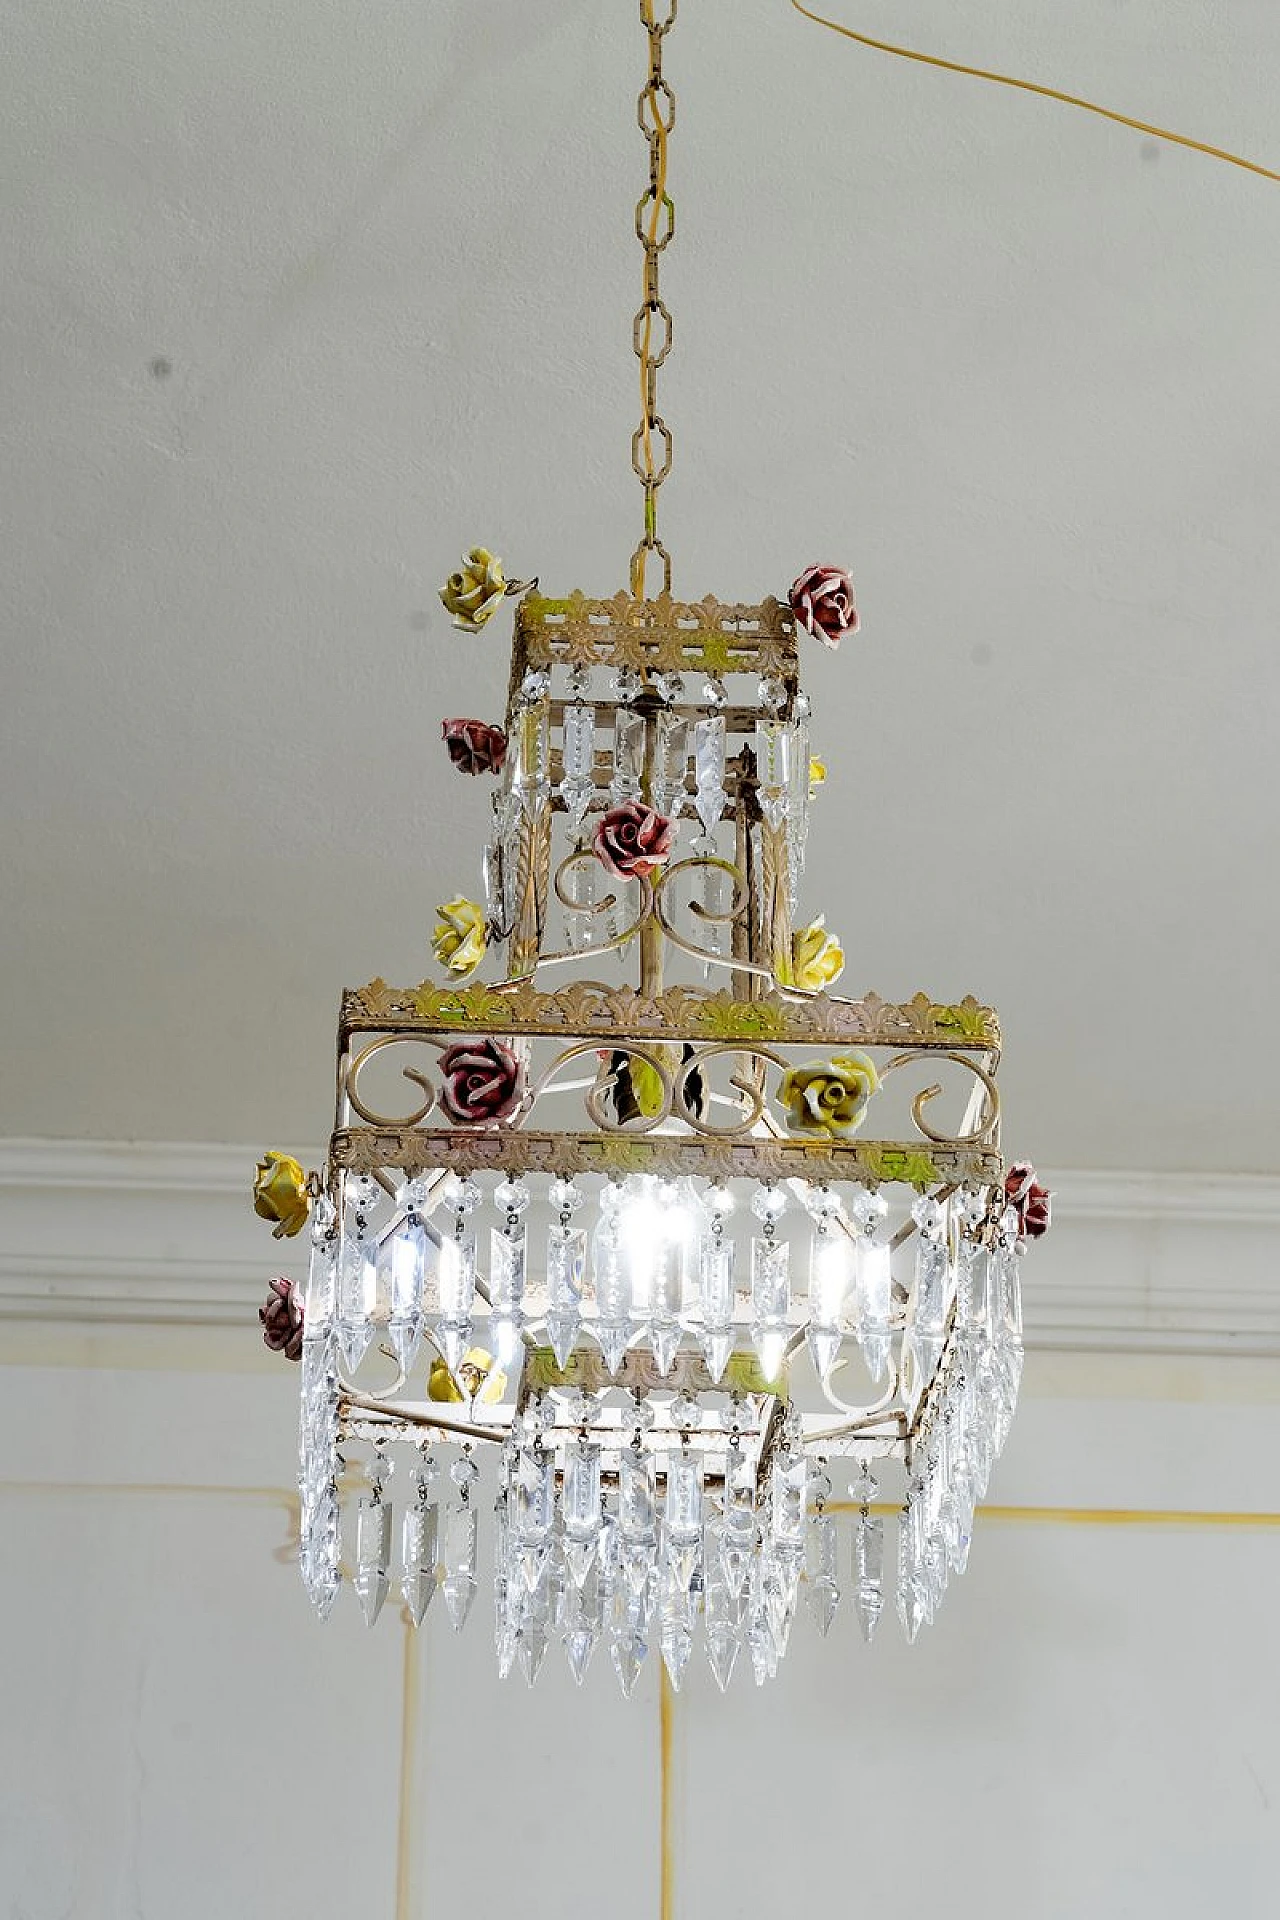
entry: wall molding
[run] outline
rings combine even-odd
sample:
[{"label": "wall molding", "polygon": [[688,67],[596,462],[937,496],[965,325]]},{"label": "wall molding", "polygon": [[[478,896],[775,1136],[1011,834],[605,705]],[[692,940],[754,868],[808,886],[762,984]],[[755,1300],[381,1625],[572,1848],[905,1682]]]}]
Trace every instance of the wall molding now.
[{"label": "wall molding", "polygon": [[[248,1188],[257,1149],[220,1144],[15,1140],[0,1140],[0,1319],[92,1324],[139,1322],[197,1327],[249,1323],[272,1271],[301,1275],[306,1245],[275,1241],[248,1206]],[[1087,1171],[1046,1175],[1055,1189],[1055,1228],[1027,1265],[1025,1299],[1027,1341],[1030,1348],[1280,1356],[1280,1177]]]}]

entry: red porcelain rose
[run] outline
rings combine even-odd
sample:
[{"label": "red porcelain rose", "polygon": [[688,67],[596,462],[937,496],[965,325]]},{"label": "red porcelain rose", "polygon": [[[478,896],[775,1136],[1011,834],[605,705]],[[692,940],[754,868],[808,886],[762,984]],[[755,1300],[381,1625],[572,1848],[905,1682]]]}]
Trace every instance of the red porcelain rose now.
[{"label": "red porcelain rose", "polygon": [[595,832],[594,847],[600,860],[610,872],[622,879],[645,875],[668,858],[672,847],[674,831],[672,821],[644,803],[632,799],[605,812]]},{"label": "red porcelain rose", "polygon": [[267,1303],[258,1311],[265,1343],[271,1350],[283,1352],[289,1360],[298,1361],[302,1351],[304,1310],[291,1280],[283,1276],[271,1279]]},{"label": "red porcelain rose", "polygon": [[443,1080],[441,1100],[446,1115],[457,1124],[474,1125],[503,1121],[511,1117],[520,1104],[523,1091],[522,1065],[507,1047],[490,1037],[480,1040],[455,1043],[442,1053],[440,1064]]},{"label": "red porcelain rose", "polygon": [[1017,1215],[1020,1238],[1040,1238],[1047,1232],[1051,1224],[1051,1193],[1036,1182],[1035,1167],[1029,1161],[1020,1161],[1011,1165],[1006,1175],[1005,1190],[1006,1199]]},{"label": "red porcelain rose", "polygon": [[844,637],[858,631],[860,625],[852,578],[845,570],[832,566],[815,565],[808,568],[799,576],[790,589],[789,601],[798,625],[833,651]]},{"label": "red porcelain rose", "polygon": [[507,748],[507,737],[502,728],[472,719],[445,719],[442,724],[443,737],[450,757],[455,767],[468,774],[499,773],[503,767]]}]

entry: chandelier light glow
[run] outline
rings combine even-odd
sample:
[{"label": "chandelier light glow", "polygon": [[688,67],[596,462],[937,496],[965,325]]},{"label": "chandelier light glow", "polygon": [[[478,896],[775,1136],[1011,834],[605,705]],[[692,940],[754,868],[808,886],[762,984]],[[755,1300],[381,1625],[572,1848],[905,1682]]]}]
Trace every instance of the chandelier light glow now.
[{"label": "chandelier light glow", "polygon": [[[699,1640],[722,1688],[739,1666],[772,1677],[802,1602],[825,1635],[844,1595],[869,1640],[886,1599],[883,1474],[899,1495],[895,1605],[909,1639],[934,1613],[950,1575],[965,1568],[973,1516],[1012,1419],[1022,1367],[1019,1255],[1049,1224],[1049,1199],[1027,1165],[1001,1156],[997,1016],[978,1002],[838,996],[845,955],[837,933],[798,914],[811,807],[827,771],[813,753],[798,648],[844,641],[859,629],[852,579],[838,566],[809,566],[785,596],[753,605],[675,601],[656,514],[672,441],[657,408],[657,374],[672,346],[658,263],[674,229],[666,150],[676,106],[661,61],[677,6],[641,0],[650,64],[638,111],[651,162],[635,225],[644,250],[644,299],[634,327],[643,407],[632,450],[645,508],[628,591],[608,600],[548,597],[475,548],[441,593],[457,627],[477,634],[516,600],[505,724],[445,719],[442,744],[458,773],[494,786],[481,901],[458,894],[439,907],[432,946],[443,977],[402,990],[377,979],[341,1001],[335,1126],[321,1174],[272,1153],[259,1165],[254,1205],[284,1236],[311,1231],[306,1296],[277,1279],[262,1315],[268,1343],[301,1360],[301,1572],[317,1612],[328,1615],[346,1571],[370,1626],[395,1583],[416,1624],[439,1592],[455,1629],[466,1624],[491,1549],[497,1662],[533,1680],[556,1639],[578,1680],[602,1643],[627,1694],[655,1643],[676,1687]],[[479,1507],[493,1498],[492,1535],[482,1542]],[[832,1498],[835,1465],[844,1464],[849,1498]]]}]

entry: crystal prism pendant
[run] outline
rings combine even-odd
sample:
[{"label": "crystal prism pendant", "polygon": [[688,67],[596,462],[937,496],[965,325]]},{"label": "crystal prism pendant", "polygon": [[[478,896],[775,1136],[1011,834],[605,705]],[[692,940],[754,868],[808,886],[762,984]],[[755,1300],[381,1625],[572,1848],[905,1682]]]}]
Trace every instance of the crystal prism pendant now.
[{"label": "crystal prism pendant", "polygon": [[602,1529],[600,1448],[581,1441],[571,1448],[565,1460],[562,1481],[563,1552],[566,1569],[574,1586],[582,1589],[596,1556]]},{"label": "crystal prism pendant", "polygon": [[575,1682],[581,1685],[602,1630],[604,1613],[604,1593],[599,1566],[592,1566],[580,1586],[572,1582],[566,1592],[563,1613],[563,1626],[565,1655]]},{"label": "crystal prism pendant", "polygon": [[562,739],[563,778],[558,792],[566,808],[571,833],[577,835],[595,792],[594,775],[594,747],[595,709],[590,706],[575,704],[565,708]]},{"label": "crystal prism pendant", "polygon": [[611,1660],[624,1697],[628,1698],[632,1696],[643,1661],[647,1654],[647,1637],[638,1626],[622,1633],[615,1634],[611,1643]]},{"label": "crystal prism pendant", "polygon": [[689,728],[687,720],[665,711],[658,716],[656,726],[657,739],[652,793],[654,805],[658,812],[674,820],[683,808],[686,795],[686,776],[689,748]]},{"label": "crystal prism pendant", "polygon": [[752,1320],[751,1333],[765,1379],[771,1381],[777,1378],[786,1349],[790,1303],[789,1243],[765,1238],[752,1238]]},{"label": "crystal prism pendant", "polygon": [[305,1323],[309,1333],[326,1329],[331,1324],[335,1308],[338,1264],[338,1239],[333,1206],[327,1198],[323,1197],[315,1203],[311,1229],[311,1247],[305,1301]]},{"label": "crystal prism pendant", "polygon": [[322,1620],[330,1614],[340,1583],[341,1540],[337,1480],[340,1464],[338,1456],[338,1385],[331,1340],[322,1329],[308,1328],[303,1344],[300,1422],[300,1569],[311,1603]]},{"label": "crystal prism pendant", "polygon": [[424,1227],[411,1209],[395,1231],[380,1243],[377,1254],[379,1270],[378,1291],[380,1299],[386,1299],[389,1308],[388,1335],[402,1371],[408,1373],[416,1355],[423,1331],[423,1297],[427,1268],[429,1243]]},{"label": "crystal prism pendant", "polygon": [[755,736],[757,757],[760,807],[766,821],[776,830],[788,817],[790,790],[790,761],[791,731],[787,724],[778,720],[758,722]]},{"label": "crystal prism pendant", "polygon": [[660,1229],[652,1244],[652,1256],[648,1289],[648,1337],[657,1370],[664,1378],[670,1373],[683,1335],[681,1320],[685,1308],[686,1273],[698,1256],[696,1209],[685,1182],[662,1181],[658,1184],[657,1199]]},{"label": "crystal prism pendant", "polygon": [[838,1580],[838,1541],[835,1515],[817,1510],[809,1519],[807,1550],[807,1593],[809,1609],[822,1637],[827,1635],[834,1620],[840,1596]]},{"label": "crystal prism pendant", "polygon": [[733,1348],[733,1320],[735,1300],[735,1242],[714,1231],[703,1242],[700,1276],[700,1312],[695,1324],[698,1340],[713,1383],[720,1381]]},{"label": "crystal prism pendant", "polygon": [[809,1319],[807,1338],[815,1368],[824,1382],[828,1379],[840,1352],[843,1337],[842,1326],[853,1283],[853,1244],[839,1225],[823,1217],[815,1225],[812,1241],[809,1289]]},{"label": "crystal prism pendant", "polygon": [[516,1356],[524,1323],[523,1305],[526,1270],[526,1238],[524,1224],[516,1220],[510,1220],[504,1229],[491,1228],[489,1284],[490,1292],[490,1335],[495,1357],[503,1368],[509,1367]]},{"label": "crystal prism pendant", "polygon": [[349,1376],[356,1372],[372,1340],[379,1289],[376,1235],[368,1224],[366,1208],[373,1205],[374,1183],[361,1176],[351,1183],[357,1191],[348,1197],[348,1212],[339,1245],[337,1292],[337,1328],[339,1347]]},{"label": "crystal prism pendant", "polygon": [[883,1520],[880,1516],[862,1512],[855,1521],[853,1538],[854,1604],[863,1638],[869,1643],[873,1637],[883,1606],[882,1582],[883,1578],[884,1540]]},{"label": "crystal prism pendant", "polygon": [[549,706],[543,697],[522,707],[514,717],[513,731],[517,745],[512,764],[511,790],[530,826],[534,825],[550,796]]},{"label": "crystal prism pendant", "polygon": [[696,836],[691,845],[691,852],[699,863],[695,870],[699,899],[691,903],[690,910],[698,924],[700,946],[704,954],[703,977],[709,976],[711,958],[723,954],[726,917],[731,910],[732,876],[724,867],[716,865],[718,847],[714,832],[703,832]]},{"label": "crystal prism pendant", "polygon": [[669,1457],[666,1478],[666,1502],[664,1519],[665,1569],[669,1587],[680,1595],[687,1608],[702,1559],[702,1534],[703,1467],[701,1457],[689,1451],[682,1451]]},{"label": "crystal prism pendant", "polygon": [[380,1612],[388,1591],[391,1535],[391,1509],[377,1490],[371,1495],[361,1497],[358,1503],[356,1561],[353,1584],[366,1625],[372,1627]]},{"label": "crystal prism pendant", "polygon": [[547,1570],[554,1517],[554,1457],[543,1450],[540,1442],[521,1448],[516,1459],[510,1516],[512,1559],[517,1574],[528,1592],[534,1593]]},{"label": "crystal prism pendant", "polygon": [[731,1446],[726,1455],[722,1519],[719,1542],[721,1567],[729,1591],[735,1598],[743,1595],[748,1581],[756,1535],[755,1489],[748,1472],[744,1455],[737,1446]]},{"label": "crystal prism pendant", "polygon": [[417,1500],[406,1507],[402,1520],[401,1589],[404,1601],[415,1626],[420,1625],[435,1592],[437,1581],[438,1507],[429,1503],[429,1480],[423,1475],[419,1478]]},{"label": "crystal prism pendant", "polygon": [[669,1618],[664,1614],[660,1623],[660,1647],[663,1661],[673,1690],[679,1692],[692,1649],[693,1631],[683,1618],[677,1615]]},{"label": "crystal prism pendant", "polygon": [[742,1611],[741,1592],[734,1593],[725,1576],[720,1543],[709,1538],[708,1565],[705,1598],[705,1639],[707,1659],[720,1692],[727,1690],[742,1646]]},{"label": "crystal prism pendant", "polygon": [[724,784],[725,766],[725,719],[722,712],[696,721],[694,728],[694,760],[696,784],[695,807],[705,833],[711,833],[722,817],[727,797]]},{"label": "crystal prism pendant", "polygon": [[653,1458],[634,1442],[620,1455],[619,1478],[618,1526],[623,1547],[652,1549],[656,1539],[656,1476]]},{"label": "crystal prism pendant", "polygon": [[455,1373],[471,1341],[476,1269],[475,1239],[473,1231],[459,1217],[460,1231],[441,1242],[437,1272],[440,1316],[437,1332],[440,1345],[450,1371]]},{"label": "crystal prism pendant", "polygon": [[859,1227],[854,1245],[854,1265],[857,1331],[860,1347],[873,1380],[884,1379],[893,1350],[891,1249],[884,1228],[886,1205],[882,1195],[864,1193],[849,1207]]},{"label": "crystal prism pendant", "polygon": [[[574,951],[584,950],[592,946],[594,911],[602,891],[603,871],[593,856],[578,859],[564,869],[559,885],[563,898],[567,946]],[[587,848],[579,846],[578,853],[585,853]]]},{"label": "crystal prism pendant", "polygon": [[586,1230],[561,1224],[548,1228],[547,1251],[547,1336],[559,1366],[565,1368],[576,1344],[581,1326],[581,1300],[586,1258]]},{"label": "crystal prism pendant", "polygon": [[592,1328],[610,1374],[617,1373],[632,1335],[631,1312],[631,1292],[619,1217],[622,1195],[617,1189],[606,1188],[601,1197],[601,1212],[593,1233],[592,1254],[597,1316]]},{"label": "crystal prism pendant", "polygon": [[915,1366],[915,1400],[920,1397],[932,1381],[942,1354],[948,1299],[949,1260],[947,1248],[941,1233],[941,1212],[938,1203],[927,1197],[916,1202],[912,1210],[918,1229],[913,1284],[909,1300],[907,1319]]},{"label": "crystal prism pendant", "polygon": [[444,1575],[442,1589],[451,1622],[456,1631],[461,1631],[470,1613],[476,1590],[477,1516],[467,1499],[446,1505],[444,1517]]},{"label": "crystal prism pendant", "polygon": [[640,798],[644,763],[645,726],[643,716],[624,707],[616,710],[613,756],[613,771],[610,787],[611,802],[616,805]]},{"label": "crystal prism pendant", "polygon": [[795,712],[789,749],[788,846],[791,911],[796,910],[800,879],[804,869],[809,819],[810,753],[809,703],[806,694],[796,695]]}]

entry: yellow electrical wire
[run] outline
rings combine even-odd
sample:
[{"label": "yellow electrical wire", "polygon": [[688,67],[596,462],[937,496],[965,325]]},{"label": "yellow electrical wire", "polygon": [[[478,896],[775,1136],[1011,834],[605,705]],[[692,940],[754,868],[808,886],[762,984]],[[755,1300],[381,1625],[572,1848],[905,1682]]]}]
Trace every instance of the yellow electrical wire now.
[{"label": "yellow electrical wire", "polygon": [[1028,92],[1096,115],[1117,124],[1230,164],[1268,180],[1280,182],[1280,174],[1242,156],[1110,109],[1052,87],[958,62],[890,43],[859,32],[814,12],[797,0],[791,0],[792,7],[809,21],[831,30],[863,46],[943,70]]}]

